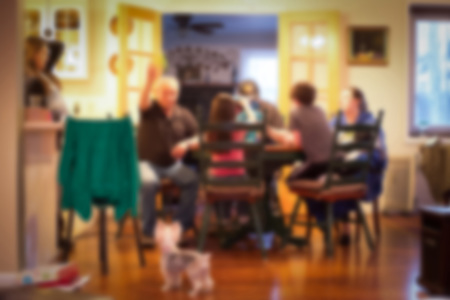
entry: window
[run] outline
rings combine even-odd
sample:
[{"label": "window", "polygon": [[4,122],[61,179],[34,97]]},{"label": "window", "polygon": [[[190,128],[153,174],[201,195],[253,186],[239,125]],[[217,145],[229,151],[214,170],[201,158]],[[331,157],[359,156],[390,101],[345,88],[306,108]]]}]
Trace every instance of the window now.
[{"label": "window", "polygon": [[424,6],[412,6],[411,11],[412,45],[412,59],[411,98],[410,132],[412,136],[424,135],[450,135],[450,7]]},{"label": "window", "polygon": [[55,67],[55,74],[62,79],[87,79],[88,74],[87,63],[87,0],[75,0],[64,2],[53,3],[50,1],[30,0],[26,2],[24,30],[25,36],[40,36],[46,39],[61,41],[64,45],[64,51],[62,56]]},{"label": "window", "polygon": [[239,76],[241,80],[250,79],[254,80],[258,84],[261,98],[272,103],[272,104],[277,105],[278,95],[278,67],[277,52],[274,50],[247,50],[241,50],[241,68]]}]

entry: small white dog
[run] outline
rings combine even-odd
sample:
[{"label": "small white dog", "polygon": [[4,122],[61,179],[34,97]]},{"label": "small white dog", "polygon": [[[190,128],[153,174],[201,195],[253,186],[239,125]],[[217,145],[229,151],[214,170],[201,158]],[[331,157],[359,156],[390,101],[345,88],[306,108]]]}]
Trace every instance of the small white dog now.
[{"label": "small white dog", "polygon": [[179,249],[178,244],[180,240],[182,232],[182,228],[180,224],[176,222],[169,223],[159,220],[156,225],[155,232],[155,237],[156,243],[160,249],[161,253],[161,270],[165,283],[162,289],[165,291],[181,287],[183,274],[185,271],[192,284],[192,289],[189,296],[195,296],[200,292],[207,292],[212,291],[214,284],[210,274],[210,254],[203,254],[197,251]]}]

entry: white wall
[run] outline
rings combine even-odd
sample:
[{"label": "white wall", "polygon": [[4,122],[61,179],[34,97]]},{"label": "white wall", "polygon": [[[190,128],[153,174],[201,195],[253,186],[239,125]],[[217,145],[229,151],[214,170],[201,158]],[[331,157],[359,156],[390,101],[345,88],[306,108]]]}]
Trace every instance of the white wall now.
[{"label": "white wall", "polygon": [[19,153],[19,110],[22,98],[22,70],[21,66],[22,54],[21,42],[19,39],[21,32],[19,24],[19,16],[21,16],[21,0],[2,0],[0,12],[0,35],[4,42],[0,48],[0,90],[2,94],[0,102],[0,134],[2,145],[0,148],[0,164],[1,168],[0,179],[0,272],[18,270],[20,266],[19,241],[18,202],[19,195],[18,191],[19,181],[18,165]]}]

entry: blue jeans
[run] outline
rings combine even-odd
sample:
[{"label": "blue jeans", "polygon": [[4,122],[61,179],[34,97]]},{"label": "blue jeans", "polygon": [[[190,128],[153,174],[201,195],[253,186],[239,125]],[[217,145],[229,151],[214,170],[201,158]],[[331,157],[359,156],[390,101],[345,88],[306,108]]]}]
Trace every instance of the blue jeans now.
[{"label": "blue jeans", "polygon": [[156,196],[159,190],[161,178],[169,178],[174,184],[180,188],[180,203],[175,216],[172,217],[181,223],[185,231],[194,225],[195,209],[199,183],[197,175],[193,170],[186,166],[181,162],[177,162],[169,167],[160,167],[152,164],[146,161],[141,161],[139,166],[141,177],[141,207],[143,227],[143,233],[148,236],[153,236],[156,219]]}]

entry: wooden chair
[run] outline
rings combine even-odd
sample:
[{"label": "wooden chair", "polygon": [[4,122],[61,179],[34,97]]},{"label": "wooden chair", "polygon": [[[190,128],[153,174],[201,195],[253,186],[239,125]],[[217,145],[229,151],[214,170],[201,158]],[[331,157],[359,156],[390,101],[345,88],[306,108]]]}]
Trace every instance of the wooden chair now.
[{"label": "wooden chair", "polygon": [[[324,232],[327,255],[333,256],[332,228],[335,222],[333,214],[333,204],[342,201],[355,201],[357,216],[356,223],[362,225],[364,230],[367,243],[370,249],[374,249],[374,243],[364,214],[361,208],[360,201],[366,199],[367,187],[367,179],[370,168],[370,162],[375,146],[384,112],[380,112],[375,123],[368,125],[343,125],[341,121],[342,113],[339,114],[333,139],[333,143],[327,174],[317,180],[303,179],[296,180],[289,183],[290,190],[295,193],[298,197],[290,218],[290,222],[288,226],[288,233],[286,234],[285,241],[288,239],[294,225],[307,225],[307,239],[309,240],[312,226],[320,227]],[[296,222],[301,200],[307,198],[323,203],[326,217],[324,222],[313,222],[310,213],[306,223]],[[343,157],[347,154],[354,151],[365,152],[368,154],[368,159],[362,160],[347,160]],[[340,143],[339,138],[341,133],[352,133],[356,136],[365,137],[349,143]],[[353,174],[353,176],[339,176],[344,172]]]},{"label": "wooden chair", "polygon": [[[376,239],[379,240],[381,236],[381,215],[379,207],[379,198],[377,197],[377,198],[372,200],[372,215],[374,227],[375,235]],[[358,225],[356,229],[356,233],[355,237],[358,242],[360,238],[361,226]]]},{"label": "wooden chair", "polygon": [[[258,205],[264,194],[265,190],[263,172],[262,154],[264,150],[265,130],[264,122],[256,124],[225,123],[223,124],[206,124],[200,121],[200,180],[206,201],[206,205],[202,220],[202,225],[199,239],[198,248],[201,252],[204,248],[208,230],[212,206],[218,203],[229,201],[243,201],[249,204],[251,213],[263,258],[267,257],[263,243],[262,234],[263,229]],[[251,143],[243,142],[210,142],[205,139],[206,133],[216,131],[225,131],[232,132],[238,130],[254,131],[261,135],[260,142]],[[247,156],[245,161],[233,162],[213,162],[210,158],[210,154],[215,151],[231,150],[234,149],[239,149],[253,154]],[[247,172],[246,177],[213,177],[209,175],[210,168],[246,168]],[[219,231],[223,228],[220,214],[217,215]]]}]

